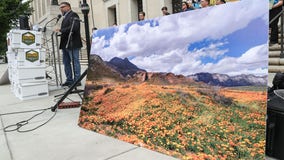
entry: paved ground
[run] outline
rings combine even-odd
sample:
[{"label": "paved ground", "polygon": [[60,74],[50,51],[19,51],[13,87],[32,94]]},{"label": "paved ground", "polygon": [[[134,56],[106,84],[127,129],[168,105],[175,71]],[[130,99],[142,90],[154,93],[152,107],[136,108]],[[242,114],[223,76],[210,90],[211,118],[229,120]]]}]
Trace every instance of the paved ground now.
[{"label": "paved ground", "polygon": [[[12,124],[28,119],[39,112],[16,114],[12,114],[4,115],[7,113],[17,112],[41,109],[52,107],[56,102],[54,96],[65,92],[65,89],[55,89],[56,87],[50,85],[50,92],[48,97],[38,99],[22,101],[15,97],[10,90],[10,84],[6,85],[0,85],[0,98],[1,102],[0,107],[0,160],[92,160],[154,160],[174,160],[174,158],[149,150],[109,137],[81,128],[77,124],[79,116],[80,108],[70,109],[62,109],[57,111],[53,119],[42,127],[30,132],[20,133],[16,131],[8,132],[4,132],[4,128]],[[55,113],[49,109],[34,119],[27,125],[21,128],[20,131],[23,131],[31,129],[45,122],[52,117]],[[7,67],[7,64],[0,64],[0,79]],[[268,85],[272,86],[271,82],[275,74],[269,74],[268,81]],[[67,96],[73,100],[80,100],[79,96],[75,95]],[[266,157],[267,160],[272,160],[274,159]],[[12,130],[16,127],[12,127],[8,130]],[[82,67],[83,71],[86,67]]]},{"label": "paved ground", "polygon": [[[109,137],[81,128],[77,125],[80,108],[70,109],[62,109],[57,111],[53,119],[42,127],[30,132],[20,133],[16,131],[8,132],[4,132],[4,128],[10,125],[27,119],[39,112],[16,114],[12,114],[4,115],[7,113],[49,108],[55,104],[54,96],[58,94],[65,93],[63,89],[51,91],[48,97],[38,99],[22,101],[15,97],[10,90],[10,85],[2,85],[0,88],[0,98],[1,102],[0,107],[0,160],[135,160],[174,160],[174,158],[146,149]],[[29,130],[45,122],[52,117],[55,113],[49,109],[34,119],[27,125],[20,128],[20,131]],[[6,64],[0,64],[0,78],[7,67]],[[79,100],[79,96],[75,95],[68,96],[74,100]],[[16,128],[14,127],[9,128],[10,131]]]},{"label": "paved ground", "polygon": [[272,86],[272,82],[275,75],[275,73],[269,73],[268,78],[268,86],[272,87],[270,86]]}]

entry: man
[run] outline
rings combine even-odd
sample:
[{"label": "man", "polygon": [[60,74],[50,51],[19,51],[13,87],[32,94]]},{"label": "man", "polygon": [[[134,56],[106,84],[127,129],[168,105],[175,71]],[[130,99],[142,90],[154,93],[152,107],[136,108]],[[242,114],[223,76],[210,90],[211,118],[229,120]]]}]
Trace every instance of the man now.
[{"label": "man", "polygon": [[209,7],[210,2],[208,1],[210,0],[201,0],[200,2],[201,8]]},{"label": "man", "polygon": [[[270,41],[269,44],[270,46],[278,43],[278,27],[279,17],[281,16],[278,16],[274,21],[269,24],[269,26],[271,29]],[[272,7],[269,11],[269,21],[270,21],[274,18],[281,12],[283,3],[283,0],[274,0],[273,5],[270,7]]]},{"label": "man", "polygon": [[145,20],[145,12],[141,11],[143,12],[139,12],[138,15],[138,20],[141,21]]},{"label": "man", "polygon": [[190,11],[191,10],[189,4],[185,1],[183,1],[182,4],[182,12]]},{"label": "man", "polygon": [[216,0],[216,5],[225,4],[227,2],[224,0]]},{"label": "man", "polygon": [[166,6],[164,6],[164,8],[163,6],[161,10],[163,15],[163,16],[171,14],[168,12],[168,10]]},{"label": "man", "polygon": [[[60,44],[59,48],[62,49],[63,55],[63,59],[64,69],[66,77],[66,82],[61,85],[64,86],[71,86],[81,75],[81,68],[79,60],[79,51],[82,46],[82,44],[80,32],[80,23],[78,14],[72,11],[71,8],[70,3],[66,2],[61,2],[60,5],[60,9],[62,13],[63,17],[63,20],[60,29],[56,29],[57,32],[61,32],[61,35]],[[70,31],[72,34],[72,35],[69,39]],[[73,25],[73,28],[72,33],[71,30],[71,29]],[[81,82],[76,85],[81,85]],[[71,61],[72,62],[74,66],[71,65]]]}]

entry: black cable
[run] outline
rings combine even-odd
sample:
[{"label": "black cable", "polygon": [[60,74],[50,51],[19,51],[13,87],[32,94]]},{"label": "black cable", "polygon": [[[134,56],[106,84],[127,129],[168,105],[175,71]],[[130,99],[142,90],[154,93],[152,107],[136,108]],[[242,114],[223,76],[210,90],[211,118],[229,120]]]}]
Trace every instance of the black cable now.
[{"label": "black cable", "polygon": [[55,113],[45,122],[31,129],[25,130],[20,130],[22,127],[30,123],[29,122],[29,121],[38,116],[42,114],[47,110],[51,109],[51,107],[49,108],[37,110],[33,110],[20,112],[16,112],[1,114],[2,115],[16,114],[32,112],[41,111],[41,112],[34,115],[30,118],[26,120],[21,121],[15,124],[14,124],[4,127],[3,131],[5,132],[9,132],[16,131],[20,133],[28,132],[33,131],[43,126],[53,119],[55,116],[57,112],[53,112]]},{"label": "black cable", "polygon": [[[19,133],[23,133],[33,131],[43,126],[53,119],[55,116],[57,112],[56,110],[53,115],[45,122],[40,125],[37,126],[31,129],[27,130],[20,130],[20,129],[22,126],[17,129],[17,130]],[[28,121],[27,122],[28,124]]]},{"label": "black cable", "polygon": [[32,112],[41,111],[51,109],[51,107],[43,109],[32,110],[24,111],[16,112],[12,112],[8,113],[0,114],[0,116],[3,116],[13,114],[18,114]]}]

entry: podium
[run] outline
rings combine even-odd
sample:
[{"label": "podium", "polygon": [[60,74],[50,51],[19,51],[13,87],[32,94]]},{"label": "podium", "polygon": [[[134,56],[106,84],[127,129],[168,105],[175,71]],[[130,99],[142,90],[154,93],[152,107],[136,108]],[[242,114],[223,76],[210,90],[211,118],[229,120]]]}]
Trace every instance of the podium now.
[{"label": "podium", "polygon": [[41,46],[41,32],[28,30],[24,30],[12,29],[7,35],[7,40],[8,50],[6,53],[8,60],[8,70],[9,78],[11,85],[11,90],[15,95],[17,97],[22,100],[33,99],[48,96],[48,84],[46,78],[45,69],[46,67],[45,62],[45,58],[46,52]]}]

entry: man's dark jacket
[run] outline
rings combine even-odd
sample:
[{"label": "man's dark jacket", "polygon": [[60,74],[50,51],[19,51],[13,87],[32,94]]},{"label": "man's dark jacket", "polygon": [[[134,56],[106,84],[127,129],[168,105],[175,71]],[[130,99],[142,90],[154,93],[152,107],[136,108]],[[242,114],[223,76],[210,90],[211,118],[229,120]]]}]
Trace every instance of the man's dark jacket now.
[{"label": "man's dark jacket", "polygon": [[[72,49],[72,45],[74,49],[75,48],[81,48],[82,46],[81,36],[80,31],[80,21],[78,21],[79,17],[77,13],[76,13],[71,10],[64,18],[62,22],[60,31],[61,33],[61,37],[60,44],[59,48],[61,49],[65,49],[68,41],[68,37],[71,30],[72,24],[74,20],[73,32],[72,35],[72,44],[70,39],[69,43],[68,48],[68,49]],[[75,20],[73,19],[75,18],[78,20]]]}]

